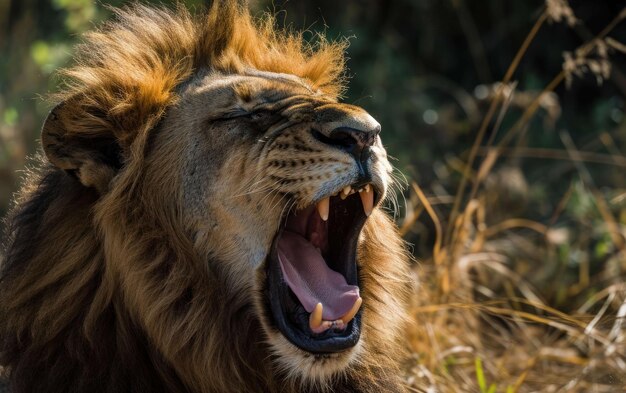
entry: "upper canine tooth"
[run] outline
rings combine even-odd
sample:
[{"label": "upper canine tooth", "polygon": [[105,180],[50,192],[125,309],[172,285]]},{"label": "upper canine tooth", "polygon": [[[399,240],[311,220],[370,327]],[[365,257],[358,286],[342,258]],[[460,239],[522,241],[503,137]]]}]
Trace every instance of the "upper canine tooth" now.
[{"label": "upper canine tooth", "polygon": [[317,207],[319,214],[323,221],[327,221],[329,216],[329,197],[326,197],[318,202]]},{"label": "upper canine tooth", "polygon": [[367,217],[370,215],[373,209],[373,204],[374,194],[372,189],[368,185],[365,190],[359,193],[363,206],[364,211]]},{"label": "upper canine tooth", "polygon": [[364,188],[365,192],[369,192],[370,190],[370,185],[368,184],[366,184]]}]

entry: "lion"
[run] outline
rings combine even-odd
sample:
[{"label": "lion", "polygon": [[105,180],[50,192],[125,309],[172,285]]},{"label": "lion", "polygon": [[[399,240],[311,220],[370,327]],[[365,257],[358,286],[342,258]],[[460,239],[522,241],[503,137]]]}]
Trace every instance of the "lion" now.
[{"label": "lion", "polygon": [[75,64],[62,72],[66,80],[41,130],[42,153],[29,171],[6,222],[6,242],[0,281],[0,367],[4,367],[12,392],[399,392],[405,389],[400,371],[403,355],[402,331],[411,289],[408,252],[391,219],[381,208],[393,185],[390,166],[380,138],[381,125],[362,108],[339,101],[345,88],[345,40],[329,41],[322,36],[308,44],[300,33],[277,28],[271,15],[253,18],[244,3],[217,1],[205,12],[195,16],[181,6],[154,8],[136,3],[114,11],[115,17],[87,35],[77,49]]}]

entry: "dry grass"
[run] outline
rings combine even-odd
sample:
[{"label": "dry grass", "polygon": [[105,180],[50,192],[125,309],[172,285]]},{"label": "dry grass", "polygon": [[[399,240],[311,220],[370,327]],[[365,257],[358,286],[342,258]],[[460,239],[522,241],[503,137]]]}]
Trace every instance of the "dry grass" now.
[{"label": "dry grass", "polygon": [[[426,213],[432,222],[435,235],[432,257],[421,261],[416,271],[420,284],[411,316],[414,320],[407,339],[413,355],[407,366],[407,380],[416,392],[612,392],[626,390],[626,261],[623,219],[614,215],[625,198],[622,194],[610,199],[596,187],[587,166],[591,162],[609,165],[620,170],[626,162],[617,149],[613,155],[579,150],[567,131],[559,133],[564,150],[534,149],[516,145],[539,109],[558,117],[559,109],[554,107],[553,92],[563,82],[569,84],[584,73],[592,73],[600,83],[610,75],[611,65],[609,58],[611,51],[624,51],[624,46],[607,35],[626,18],[626,8],[596,37],[572,53],[565,53],[563,70],[538,94],[518,93],[512,78],[527,49],[545,22],[565,22],[571,26],[579,23],[566,1],[546,0],[546,7],[531,30],[501,82],[494,86],[490,105],[466,160],[455,162],[462,176],[455,196],[429,197],[413,182],[408,204],[412,206],[400,224],[404,234],[413,229],[421,215]],[[502,175],[503,168],[498,168],[499,159],[510,155],[562,160],[575,166],[582,183],[571,187],[558,204],[549,221],[544,223],[525,218],[498,214],[498,204],[506,204],[505,197],[496,190],[524,187],[515,177],[515,170]],[[549,270],[544,264],[552,262],[563,247],[583,242],[587,228],[584,222],[559,221],[565,207],[583,189],[594,204],[599,229],[607,235],[612,252],[606,254],[598,269],[591,269],[588,260],[580,262],[577,280],[560,282],[559,265],[555,274],[537,278],[536,270]],[[498,136],[503,117],[512,106],[521,107],[523,112],[513,126]],[[434,205],[451,199],[453,203],[445,216],[438,215]],[[548,297],[535,289],[537,282],[554,289]],[[609,134],[598,133],[604,145],[613,143]],[[569,309],[558,300],[568,298]]]}]

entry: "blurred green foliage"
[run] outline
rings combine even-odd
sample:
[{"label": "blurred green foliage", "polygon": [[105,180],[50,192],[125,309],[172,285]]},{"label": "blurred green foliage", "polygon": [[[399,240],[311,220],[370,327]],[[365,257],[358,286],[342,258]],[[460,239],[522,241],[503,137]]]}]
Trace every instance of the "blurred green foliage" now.
[{"label": "blurred green foliage", "polygon": [[[431,198],[440,217],[447,217],[468,153],[484,115],[495,83],[503,77],[516,52],[544,7],[544,1],[460,0],[374,0],[262,1],[251,2],[256,10],[278,11],[278,24],[308,31],[306,38],[321,30],[330,38],[349,37],[351,44],[348,50],[350,85],[345,101],[367,108],[383,124],[383,139],[396,165],[408,179],[417,181]],[[516,246],[516,258],[526,261],[517,270],[528,272],[528,277],[544,290],[544,296],[562,301],[572,296],[570,285],[556,286],[541,285],[557,277],[574,282],[581,280],[581,265],[590,273],[604,269],[616,250],[593,190],[598,190],[609,202],[608,210],[617,217],[619,228],[626,224],[626,181],[623,164],[574,163],[564,152],[563,132],[569,135],[578,149],[613,158],[623,156],[626,145],[625,99],[626,95],[625,55],[611,52],[612,73],[600,88],[594,75],[576,78],[569,89],[561,85],[542,103],[540,112],[510,145],[510,153],[498,162],[484,185],[490,196],[490,224],[519,215],[543,223],[560,232],[555,251],[547,254]],[[51,104],[42,98],[59,86],[55,71],[71,62],[72,46],[80,41],[80,34],[110,16],[107,5],[120,6],[125,1],[57,0],[0,0],[0,212],[5,212],[28,155],[36,151],[40,125]],[[626,5],[625,1],[573,1],[569,2],[581,22],[572,28],[563,23],[549,23],[540,30],[514,76],[517,92],[501,122],[499,135],[493,135],[497,142],[544,87],[561,70],[565,51],[571,52],[600,31]],[[417,256],[426,257],[431,253],[434,232],[430,219],[421,216],[407,234]],[[621,24],[609,36],[626,43],[626,28]],[[417,205],[407,192],[407,208],[401,208],[400,216]],[[183,1],[190,7],[202,7],[207,1]],[[620,259],[614,267],[619,275],[626,269]],[[542,148],[541,154],[530,154],[535,148]]]}]

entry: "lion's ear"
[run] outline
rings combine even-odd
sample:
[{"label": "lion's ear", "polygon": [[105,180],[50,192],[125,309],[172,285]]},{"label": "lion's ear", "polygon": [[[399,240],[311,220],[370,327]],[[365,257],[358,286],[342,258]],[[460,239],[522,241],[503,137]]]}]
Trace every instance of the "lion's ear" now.
[{"label": "lion's ear", "polygon": [[[46,156],[53,165],[76,176],[84,186],[96,188],[100,193],[104,193],[108,188],[110,182],[121,166],[121,157],[120,148],[114,135],[104,129],[94,130],[85,130],[81,121],[72,116],[70,106],[65,103],[60,103],[51,110],[44,123],[41,134],[42,145]],[[93,124],[93,119],[89,122]]]}]

